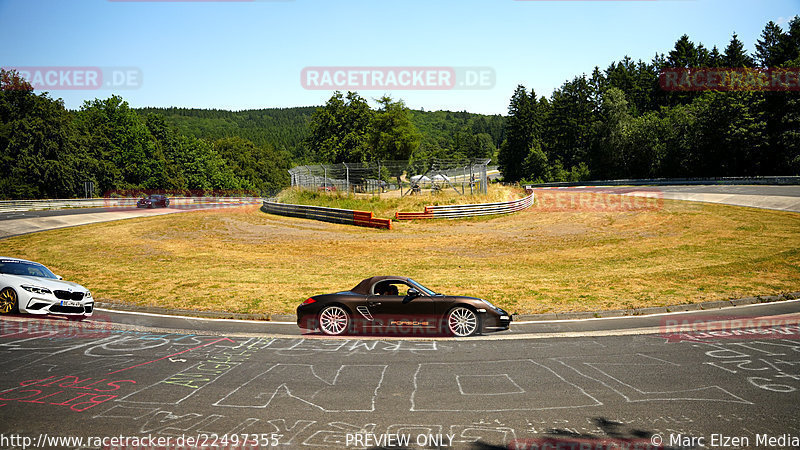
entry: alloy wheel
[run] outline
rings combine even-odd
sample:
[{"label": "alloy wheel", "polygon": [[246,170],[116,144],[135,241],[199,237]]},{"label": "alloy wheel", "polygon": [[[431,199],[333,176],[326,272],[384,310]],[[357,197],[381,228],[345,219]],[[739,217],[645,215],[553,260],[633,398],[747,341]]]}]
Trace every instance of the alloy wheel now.
[{"label": "alloy wheel", "polygon": [[475,312],[468,308],[464,307],[456,307],[450,311],[447,317],[448,330],[455,336],[460,337],[470,336],[476,333],[478,328],[478,318]]},{"label": "alloy wheel", "polygon": [[11,287],[5,287],[0,293],[0,314],[8,314],[16,311],[18,306],[18,298],[16,293]]},{"label": "alloy wheel", "polygon": [[328,306],[319,314],[319,323],[321,331],[325,334],[330,335],[339,335],[343,334],[348,330],[350,322],[349,314],[342,308],[338,306]]}]

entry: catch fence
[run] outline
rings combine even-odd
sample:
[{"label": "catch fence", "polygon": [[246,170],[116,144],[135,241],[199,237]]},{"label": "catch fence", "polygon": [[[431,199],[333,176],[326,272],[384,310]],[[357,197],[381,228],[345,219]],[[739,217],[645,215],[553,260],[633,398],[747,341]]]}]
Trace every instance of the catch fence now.
[{"label": "catch fence", "polygon": [[289,170],[292,187],[296,187],[329,192],[363,193],[377,195],[391,191],[399,191],[400,195],[419,195],[426,192],[434,193],[444,190],[453,190],[462,195],[487,193],[489,178],[488,174],[492,169],[488,167],[489,159],[433,159],[413,161],[386,161],[382,160],[368,163],[347,163],[297,166]]}]

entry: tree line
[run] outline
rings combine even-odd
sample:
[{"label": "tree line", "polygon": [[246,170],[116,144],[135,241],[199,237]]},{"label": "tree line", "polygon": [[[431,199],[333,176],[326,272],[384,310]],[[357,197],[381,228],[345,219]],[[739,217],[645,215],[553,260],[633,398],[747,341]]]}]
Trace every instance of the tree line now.
[{"label": "tree line", "polygon": [[534,91],[519,85],[510,100],[505,141],[501,144],[498,156],[500,167],[507,181],[577,181],[591,179],[800,175],[800,92],[733,91],[675,92],[662,89],[658,81],[661,70],[675,68],[755,68],[800,67],[800,17],[794,17],[785,31],[772,21],[767,24],[755,45],[756,51],[750,56],[735,32],[724,51],[693,42],[684,34],[667,55],[657,54],[650,62],[634,61],[627,57],[611,64],[603,71],[596,67],[590,76],[582,75],[566,82],[549,97],[538,97]]},{"label": "tree line", "polygon": [[160,114],[150,112],[144,116],[136,112],[119,96],[86,101],[78,111],[67,111],[61,99],[52,99],[47,93],[35,94],[30,84],[13,71],[2,70],[0,74],[0,148],[2,152],[0,167],[0,198],[71,198],[85,195],[85,182],[93,182],[93,197],[128,191],[160,191],[174,193],[233,191],[253,194],[280,189],[288,184],[289,158],[268,144],[257,145],[241,136],[233,135],[212,139],[204,139],[181,133]]},{"label": "tree line", "polygon": [[[379,108],[370,108],[365,97],[353,92],[334,92],[323,107],[276,108],[240,111],[176,108],[142,108],[135,110],[142,115],[153,113],[161,114],[184,135],[213,140],[225,137],[238,136],[248,139],[258,145],[270,145],[287,155],[296,165],[334,162],[334,156],[348,150],[331,148],[335,140],[342,146],[353,145],[342,140],[342,136],[350,133],[350,139],[365,139],[374,123],[373,118],[387,115],[404,118],[396,123],[419,138],[413,154],[418,158],[462,158],[471,155],[490,158],[496,156],[497,149],[505,138],[505,117],[501,115],[485,115],[466,112],[411,110],[400,102],[385,98],[391,105],[386,112],[381,99],[376,99]],[[360,153],[346,156],[354,163],[370,156],[363,151],[367,144],[364,140]],[[346,124],[349,119],[355,123]],[[384,127],[388,124],[384,118]]]}]

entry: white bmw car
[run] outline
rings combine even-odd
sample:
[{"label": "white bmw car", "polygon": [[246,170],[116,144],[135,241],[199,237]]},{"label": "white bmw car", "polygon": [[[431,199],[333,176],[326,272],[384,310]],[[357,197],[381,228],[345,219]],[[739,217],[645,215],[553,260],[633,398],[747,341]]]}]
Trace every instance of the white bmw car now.
[{"label": "white bmw car", "polygon": [[79,284],[63,280],[43,265],[35,262],[14,258],[0,257],[0,316],[17,312],[35,314],[54,314],[63,315],[74,320],[81,320],[92,315],[94,307],[94,300],[90,292]]}]

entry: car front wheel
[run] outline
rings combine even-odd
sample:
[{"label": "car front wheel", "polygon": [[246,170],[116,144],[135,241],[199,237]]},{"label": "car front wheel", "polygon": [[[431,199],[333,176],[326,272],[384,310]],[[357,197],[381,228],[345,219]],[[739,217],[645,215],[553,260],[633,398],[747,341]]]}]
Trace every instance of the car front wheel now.
[{"label": "car front wheel", "polygon": [[341,307],[333,305],[335,306],[327,306],[320,312],[318,321],[320,329],[325,335],[340,335],[344,334],[349,330],[351,321],[348,312]]},{"label": "car front wheel", "polygon": [[18,311],[18,297],[15,291],[11,287],[7,287],[0,291],[0,314],[7,314],[14,313]]},{"label": "car front wheel", "polygon": [[475,335],[479,330],[479,319],[476,313],[470,308],[461,306],[451,309],[447,314],[446,319],[447,331],[454,336],[459,337],[465,337]]}]

